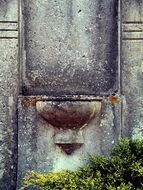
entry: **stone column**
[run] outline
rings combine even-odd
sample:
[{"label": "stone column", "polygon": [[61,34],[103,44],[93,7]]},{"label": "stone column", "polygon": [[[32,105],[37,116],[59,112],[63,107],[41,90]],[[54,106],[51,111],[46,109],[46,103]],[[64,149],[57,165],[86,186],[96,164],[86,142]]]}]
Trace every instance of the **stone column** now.
[{"label": "stone column", "polygon": [[[81,159],[89,155],[100,154],[108,155],[111,147],[119,138],[121,134],[120,115],[120,105],[119,100],[120,93],[118,61],[119,59],[118,50],[118,1],[114,0],[83,0],[75,1],[63,0],[59,1],[43,0],[1,0],[0,5],[0,82],[1,91],[0,96],[0,185],[0,189],[4,190],[6,189],[10,190],[15,189],[16,179],[16,170],[18,178],[17,187],[20,187],[23,178],[28,170],[33,170],[45,172],[62,169],[74,169],[85,164]],[[128,91],[123,87],[124,100],[130,105],[127,101]],[[124,71],[128,68],[128,64],[123,68],[123,85],[125,84],[126,78]],[[124,119],[127,122],[126,116],[131,113],[131,109],[127,109]],[[126,123],[122,133],[124,134],[130,123]],[[129,53],[127,52],[123,58],[123,60],[127,59]],[[130,95],[131,100],[135,97]],[[17,162],[17,151],[19,161]],[[18,129],[17,126],[17,116],[18,118]],[[128,107],[123,106],[123,110]]]},{"label": "stone column", "polygon": [[19,74],[18,51],[18,0],[1,0],[0,3],[0,190],[11,190],[15,189],[16,183],[17,159],[17,111],[16,113],[17,107],[17,103],[19,84]]},{"label": "stone column", "polygon": [[122,72],[121,76],[122,82],[122,92],[123,96],[122,113],[122,123],[123,127],[122,134],[124,136],[128,136],[134,139],[142,139],[143,137],[143,1],[139,0],[124,0],[126,1],[122,1],[122,36],[121,41],[122,39],[121,61],[122,65],[121,66]]}]

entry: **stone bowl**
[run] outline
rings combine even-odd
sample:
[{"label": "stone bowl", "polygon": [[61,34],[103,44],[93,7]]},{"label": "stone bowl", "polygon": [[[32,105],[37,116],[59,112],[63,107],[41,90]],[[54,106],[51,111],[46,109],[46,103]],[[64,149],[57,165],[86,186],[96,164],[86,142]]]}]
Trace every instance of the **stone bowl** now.
[{"label": "stone bowl", "polygon": [[56,128],[65,130],[70,129],[79,129],[85,125],[100,112],[101,108],[101,102],[99,101],[37,101],[36,104],[37,111],[40,116],[50,124],[54,127]]}]

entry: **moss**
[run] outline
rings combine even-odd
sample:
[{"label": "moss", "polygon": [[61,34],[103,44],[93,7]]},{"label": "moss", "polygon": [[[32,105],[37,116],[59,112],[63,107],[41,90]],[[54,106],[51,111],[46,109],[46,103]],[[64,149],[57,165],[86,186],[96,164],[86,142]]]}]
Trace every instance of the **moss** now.
[{"label": "moss", "polygon": [[143,188],[143,141],[133,141],[126,139],[122,139],[118,144],[112,151],[110,159],[105,157],[101,156],[90,157],[88,166],[79,169],[74,172],[70,171],[65,171],[54,173],[56,172],[51,172],[47,174],[41,174],[33,171],[27,174],[24,180],[23,186],[20,190],[27,190],[34,187],[40,190],[142,190]]}]

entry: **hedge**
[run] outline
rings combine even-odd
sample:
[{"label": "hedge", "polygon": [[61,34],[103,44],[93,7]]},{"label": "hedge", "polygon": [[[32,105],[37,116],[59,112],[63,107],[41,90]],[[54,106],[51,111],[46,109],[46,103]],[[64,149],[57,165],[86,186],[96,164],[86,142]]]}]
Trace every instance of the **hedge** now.
[{"label": "hedge", "polygon": [[39,173],[32,171],[25,176],[23,184],[21,190],[37,189],[40,190],[143,190],[143,140],[139,141],[139,140],[134,141],[127,139],[123,139],[112,149],[110,158],[102,156],[94,156],[89,158],[89,162],[87,166],[82,168],[78,168],[75,172],[71,171],[51,172],[46,174]]}]

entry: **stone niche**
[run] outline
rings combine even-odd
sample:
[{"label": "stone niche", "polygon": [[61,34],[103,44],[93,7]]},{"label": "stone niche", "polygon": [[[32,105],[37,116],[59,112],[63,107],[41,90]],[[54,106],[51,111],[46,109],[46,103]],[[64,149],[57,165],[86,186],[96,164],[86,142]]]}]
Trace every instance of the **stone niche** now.
[{"label": "stone niche", "polygon": [[118,78],[117,74],[118,68],[118,31],[118,23],[117,25],[118,17],[118,4],[117,0],[103,0],[105,1],[97,0],[81,0],[77,1],[71,0],[67,1],[67,0],[54,1],[48,0],[24,0],[22,6],[24,44],[23,43],[24,57],[22,75],[22,93],[25,95],[51,95],[55,96],[66,95],[92,95],[101,96],[118,90]]},{"label": "stone niche", "polygon": [[107,96],[118,92],[118,1],[114,0],[90,0],[86,1],[82,0],[77,1],[71,0],[52,1],[50,0],[23,0],[21,7],[22,12],[21,17],[21,70],[21,96],[19,96],[18,111],[18,189],[21,185],[22,180],[28,170],[33,170],[43,172],[55,171],[65,169],[73,170],[86,164],[86,158],[90,155],[99,155],[103,154],[108,155],[109,150],[116,141],[120,135],[120,105],[114,105],[109,102]]}]

